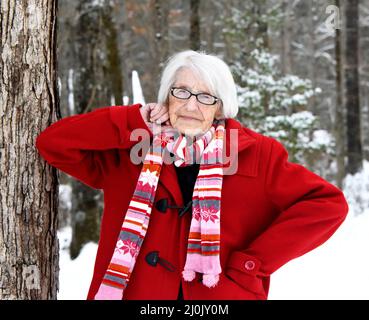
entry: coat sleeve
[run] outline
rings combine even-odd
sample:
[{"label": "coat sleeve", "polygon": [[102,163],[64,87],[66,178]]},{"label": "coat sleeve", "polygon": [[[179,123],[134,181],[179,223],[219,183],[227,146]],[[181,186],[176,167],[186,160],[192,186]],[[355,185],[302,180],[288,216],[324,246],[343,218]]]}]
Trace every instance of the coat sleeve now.
[{"label": "coat sleeve", "polygon": [[100,108],[85,114],[75,115],[64,118],[54,123],[41,132],[36,139],[36,147],[40,155],[52,166],[62,171],[79,180],[85,184],[95,189],[103,189],[108,164],[107,151],[110,149],[122,149],[129,148],[138,141],[130,142],[130,132],[136,128],[148,129],[140,114],[140,104],[136,104],[131,106],[113,106]]},{"label": "coat sleeve", "polygon": [[266,174],[265,191],[268,197],[277,209],[278,215],[265,231],[261,234],[244,251],[236,251],[231,254],[228,264],[228,275],[242,286],[252,291],[258,292],[262,290],[260,281],[261,277],[267,277],[287,262],[304,254],[319,246],[329,239],[344,220],[348,212],[348,205],[341,190],[299,164],[288,162],[288,153],[281,143],[273,138],[268,169]]}]

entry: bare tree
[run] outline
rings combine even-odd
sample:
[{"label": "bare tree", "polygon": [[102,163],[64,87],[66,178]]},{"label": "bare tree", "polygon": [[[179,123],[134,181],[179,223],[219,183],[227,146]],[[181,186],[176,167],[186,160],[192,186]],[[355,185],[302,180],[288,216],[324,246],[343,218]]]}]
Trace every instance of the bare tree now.
[{"label": "bare tree", "polygon": [[282,37],[281,46],[281,66],[283,74],[290,74],[292,70],[291,62],[291,31],[292,27],[293,15],[291,14],[292,8],[291,2],[287,0],[283,0],[282,9],[285,13],[281,30],[281,39]]},{"label": "bare tree", "polygon": [[152,81],[155,86],[153,86],[153,97],[151,101],[156,101],[156,95],[159,88],[158,84],[159,82],[161,72],[164,65],[164,61],[168,58],[169,52],[169,32],[168,28],[169,6],[169,2],[164,0],[155,0],[154,5],[152,17],[153,21],[153,29],[155,33],[150,36],[151,39],[154,39],[151,53],[153,70]]},{"label": "bare tree", "polygon": [[[344,160],[345,156],[345,131],[342,129],[345,128],[344,121],[343,109],[342,92],[341,88],[342,82],[342,61],[341,56],[342,52],[341,47],[341,32],[340,28],[335,28],[335,49],[336,71],[336,104],[335,113],[334,130],[336,145],[336,158],[337,164],[336,183],[339,188],[342,188],[342,185],[345,174],[345,164]],[[340,0],[335,0],[335,4],[340,11]]]},{"label": "bare tree", "polygon": [[358,39],[358,0],[353,0],[345,5],[345,12],[346,38],[344,75],[345,79],[346,99],[347,121],[347,153],[348,157],[347,170],[349,173],[353,174],[361,170],[363,157],[362,151],[361,136],[360,110],[359,97],[359,83],[358,68],[359,62]]},{"label": "bare tree", "polygon": [[0,168],[0,299],[56,299],[58,286],[58,240],[56,235],[57,227],[58,191],[56,170],[45,163],[38,154],[35,147],[36,136],[59,116],[56,81],[56,16],[57,0],[19,1],[2,1],[0,11],[1,31],[0,44],[0,145],[1,151]]},{"label": "bare tree", "polygon": [[[190,3],[186,0],[179,0],[177,1],[170,1],[170,4],[168,20],[168,34],[169,50],[169,54],[182,50],[190,48],[189,33],[190,35],[190,23],[189,23],[191,11],[190,8]],[[211,2],[207,1],[206,3]]]},{"label": "bare tree", "polygon": [[362,109],[361,111],[362,115],[362,132],[363,154],[365,159],[369,162],[369,2],[366,0],[361,0],[359,4],[359,17],[360,25],[359,23],[360,41],[359,47],[360,61],[359,75],[360,79],[360,102]]},{"label": "bare tree", "polygon": [[[124,61],[128,75],[126,87],[130,85],[132,70],[138,71],[145,98],[147,102],[156,100],[160,77],[160,73],[163,62],[167,57],[169,48],[168,39],[168,19],[170,2],[162,0],[126,0],[124,3],[124,16],[125,26],[123,31]],[[132,91],[129,95],[132,103]]]},{"label": "bare tree", "polygon": [[200,28],[199,9],[200,1],[198,0],[191,0],[190,3],[191,12],[190,19],[190,35],[191,49],[194,50],[199,50],[200,48]]}]

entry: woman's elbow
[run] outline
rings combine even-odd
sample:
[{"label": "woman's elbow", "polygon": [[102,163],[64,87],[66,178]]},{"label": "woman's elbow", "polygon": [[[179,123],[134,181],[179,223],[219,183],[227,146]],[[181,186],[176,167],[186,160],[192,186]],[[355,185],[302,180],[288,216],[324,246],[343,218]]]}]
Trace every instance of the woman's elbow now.
[{"label": "woman's elbow", "polygon": [[53,139],[42,131],[36,138],[35,146],[38,152],[41,156],[44,159],[48,162],[51,162],[53,159],[53,154],[57,154],[57,150],[55,149],[57,145],[55,142],[51,141]]},{"label": "woman's elbow", "polygon": [[43,151],[45,150],[47,145],[46,140],[44,137],[42,131],[36,138],[35,146],[39,153],[40,154],[42,155]]},{"label": "woman's elbow", "polygon": [[335,201],[336,205],[336,207],[335,214],[336,214],[338,219],[342,221],[344,221],[348,214],[349,210],[349,206],[344,194],[340,189],[336,188],[337,189],[337,193]]}]

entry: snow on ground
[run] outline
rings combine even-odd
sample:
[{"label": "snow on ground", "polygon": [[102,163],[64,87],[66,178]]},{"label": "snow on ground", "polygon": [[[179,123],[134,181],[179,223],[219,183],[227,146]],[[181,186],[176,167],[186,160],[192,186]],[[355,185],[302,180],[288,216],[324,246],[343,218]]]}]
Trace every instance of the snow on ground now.
[{"label": "snow on ground", "polygon": [[59,263],[60,267],[59,276],[59,285],[58,300],[86,300],[89,287],[91,281],[97,248],[97,244],[91,242],[85,245],[76,259],[71,260],[69,252],[69,245],[71,241],[72,231],[71,227],[65,227],[58,232],[58,236],[60,245],[60,259]]},{"label": "snow on ground", "polygon": [[272,274],[269,299],[315,299],[324,300],[331,299],[336,300],[369,299],[369,255],[368,251],[369,241],[369,161],[363,161],[363,171],[345,177],[343,191],[350,208],[346,219],[330,239],[322,245],[304,255],[289,262]]},{"label": "snow on ground", "polygon": [[336,300],[369,299],[369,256],[368,252],[369,238],[369,209],[366,212],[358,216],[354,216],[350,214],[333,236],[324,244],[312,251],[298,258],[291,261],[272,274],[271,281],[269,299],[272,300],[284,299],[282,300],[309,299],[326,300],[331,299]]}]

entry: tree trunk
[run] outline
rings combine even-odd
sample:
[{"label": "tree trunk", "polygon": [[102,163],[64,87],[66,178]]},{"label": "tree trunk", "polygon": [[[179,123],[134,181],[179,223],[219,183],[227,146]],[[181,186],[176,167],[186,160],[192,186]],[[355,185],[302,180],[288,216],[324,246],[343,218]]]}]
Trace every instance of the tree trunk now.
[{"label": "tree trunk", "polygon": [[282,40],[281,47],[282,48],[281,53],[281,62],[282,70],[283,74],[289,74],[292,72],[291,61],[291,24],[292,26],[291,18],[292,20],[291,13],[291,2],[287,0],[283,0],[282,11],[285,13],[283,19],[283,24],[281,30],[281,36]]},{"label": "tree trunk", "polygon": [[[343,111],[342,94],[341,86],[342,84],[342,74],[341,69],[342,65],[341,54],[341,29],[335,29],[335,49],[336,71],[336,103],[335,114],[334,131],[336,143],[336,159],[337,163],[336,184],[339,188],[342,188],[342,185],[345,174],[345,164],[344,160],[345,152],[345,131],[342,129],[345,128]],[[335,0],[335,5],[340,8],[340,0]]]},{"label": "tree trunk", "polygon": [[74,259],[78,257],[83,246],[89,242],[93,242],[98,243],[99,237],[101,214],[103,210],[102,205],[103,203],[101,191],[94,190],[78,181],[74,179],[72,182],[72,207],[71,212],[72,240],[69,248],[71,259]]},{"label": "tree trunk", "polygon": [[153,25],[155,33],[151,38],[155,39],[153,46],[153,50],[151,54],[152,59],[153,63],[153,69],[152,82],[155,84],[153,88],[154,92],[153,97],[151,101],[156,101],[157,94],[159,87],[160,77],[164,64],[169,55],[169,40],[168,19],[170,10],[168,1],[160,0],[155,0],[154,3]]},{"label": "tree trunk", "polygon": [[187,0],[181,0],[179,1],[171,1],[168,14],[168,40],[169,54],[183,50],[190,48],[190,41],[189,37],[190,31],[190,5]]},{"label": "tree trunk", "polygon": [[[169,49],[168,37],[168,19],[170,2],[162,0],[126,0],[124,3],[124,16],[125,24],[123,44],[125,49],[123,53],[124,57],[125,68],[130,78],[133,70],[137,71],[140,78],[140,81],[144,96],[145,102],[156,102],[160,78],[160,72],[163,65],[163,60],[167,58]],[[132,94],[131,92],[130,100],[132,103]]]},{"label": "tree trunk", "polygon": [[2,0],[0,11],[1,30],[0,61],[0,146],[1,150],[0,165],[0,299],[56,299],[58,286],[58,254],[59,246],[56,234],[57,228],[58,189],[56,170],[44,162],[36,151],[35,142],[39,133],[57,119],[60,115],[57,96],[56,75],[56,16],[57,0],[21,1]]},{"label": "tree trunk", "polygon": [[361,22],[359,27],[360,33],[359,50],[361,59],[360,62],[359,74],[360,80],[360,98],[361,112],[362,136],[363,152],[363,156],[366,161],[369,161],[369,5],[367,1],[360,1],[359,4],[359,18]]},{"label": "tree trunk", "polygon": [[[317,36],[316,29],[318,25],[318,18],[317,14],[318,5],[316,0],[312,0],[308,2],[309,4],[308,9],[309,7],[309,24],[310,22],[309,29],[309,60],[310,58],[309,65],[310,65],[309,72],[309,79],[311,80],[313,89],[317,87],[317,62],[315,57],[318,49],[316,42],[317,42],[316,37]],[[318,107],[317,98],[314,94],[309,100],[308,105],[308,109],[314,113],[312,114],[319,114]]]},{"label": "tree trunk", "polygon": [[267,14],[267,5],[266,0],[260,0],[254,3],[254,8],[256,15],[255,15],[257,27],[256,34],[257,32],[257,38],[261,39],[264,41],[261,45],[262,48],[268,51],[269,51],[269,47],[268,28],[268,24],[263,17]]},{"label": "tree trunk", "polygon": [[109,87],[110,95],[110,101],[112,105],[123,105],[123,81],[121,72],[122,68],[121,63],[119,52],[117,31],[113,18],[112,14],[108,6],[104,11],[102,18],[103,22],[102,28],[103,28],[106,39],[106,65],[107,63],[106,70],[107,85]]},{"label": "tree trunk", "polygon": [[351,0],[345,7],[346,40],[345,57],[345,76],[346,98],[347,120],[347,145],[348,161],[347,172],[353,174],[361,170],[362,166],[363,157],[362,153],[361,136],[360,110],[359,99],[359,87],[358,64],[358,0]]},{"label": "tree trunk", "polygon": [[122,80],[120,74],[120,61],[117,50],[116,35],[115,29],[112,22],[111,5],[107,1],[104,6],[97,6],[95,1],[91,0],[80,0],[77,8],[78,16],[78,21],[75,27],[75,34],[73,43],[75,52],[76,66],[75,75],[75,93],[77,109],[76,113],[80,114],[89,112],[98,107],[105,106],[117,103],[119,106],[122,102]]},{"label": "tree trunk", "polygon": [[200,28],[199,9],[200,1],[198,0],[191,0],[190,3],[191,14],[190,17],[190,41],[191,49],[194,50],[199,50],[200,48]]}]

